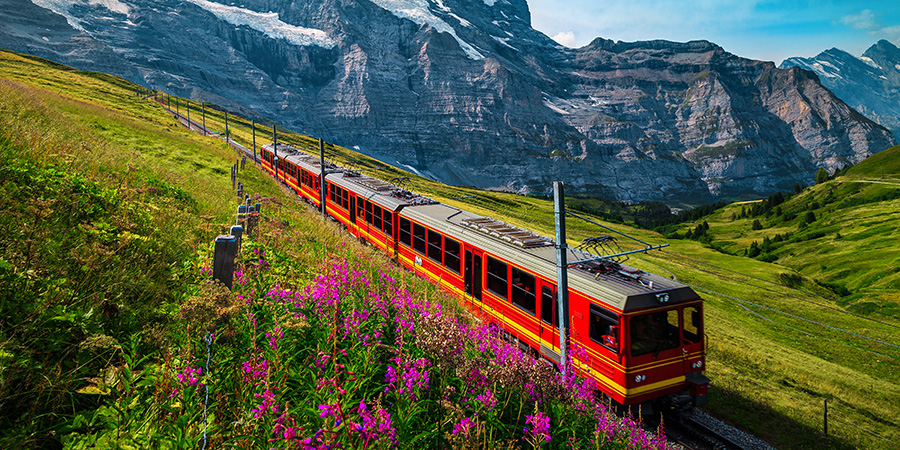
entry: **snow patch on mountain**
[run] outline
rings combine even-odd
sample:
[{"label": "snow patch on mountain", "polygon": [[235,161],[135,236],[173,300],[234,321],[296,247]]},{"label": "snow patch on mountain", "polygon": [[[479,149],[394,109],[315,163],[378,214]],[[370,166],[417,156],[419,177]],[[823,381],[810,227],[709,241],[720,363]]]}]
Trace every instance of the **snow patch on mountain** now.
[{"label": "snow patch on mountain", "polygon": [[[485,57],[480,53],[471,45],[466,42],[459,37],[454,29],[446,22],[433,14],[429,8],[429,4],[428,0],[372,0],[374,3],[398,17],[410,20],[419,25],[429,25],[439,32],[448,33],[457,41],[468,57],[474,60],[480,60]],[[449,10],[441,2],[437,2],[437,7],[445,11]]]},{"label": "snow patch on mountain", "polygon": [[881,69],[881,67],[870,58],[865,56],[862,56],[858,58],[868,65],[874,68]]},{"label": "snow patch on mountain", "polygon": [[103,6],[112,12],[129,16],[131,11],[129,6],[117,0],[30,0],[35,5],[53,12],[64,17],[71,27],[83,32],[87,31],[82,27],[82,21],[72,12],[72,8],[77,5]]},{"label": "snow patch on mountain", "polygon": [[263,33],[273,39],[282,39],[298,46],[307,46],[314,45],[329,49],[335,47],[336,43],[323,30],[301,27],[289,24],[280,20],[278,13],[271,12],[261,13],[240,7],[224,5],[206,0],[186,0],[213,14],[217,17],[235,26],[245,26]]},{"label": "snow patch on mountain", "polygon": [[490,7],[494,6],[494,5],[496,2],[496,0],[483,0],[486,5]]}]

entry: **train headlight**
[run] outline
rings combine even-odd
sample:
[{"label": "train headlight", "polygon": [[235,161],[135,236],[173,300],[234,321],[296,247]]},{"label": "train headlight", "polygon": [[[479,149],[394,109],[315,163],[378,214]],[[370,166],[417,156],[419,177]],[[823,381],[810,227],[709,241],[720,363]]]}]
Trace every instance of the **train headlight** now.
[{"label": "train headlight", "polygon": [[664,304],[662,303],[667,303],[671,300],[668,293],[660,293],[662,294],[657,294],[656,297],[659,303]]},{"label": "train headlight", "polygon": [[698,369],[702,368],[703,364],[703,361],[701,360],[692,364],[692,368]]},{"label": "train headlight", "polygon": [[638,383],[642,382],[642,381],[646,380],[646,375],[639,375],[635,376],[635,382]]}]

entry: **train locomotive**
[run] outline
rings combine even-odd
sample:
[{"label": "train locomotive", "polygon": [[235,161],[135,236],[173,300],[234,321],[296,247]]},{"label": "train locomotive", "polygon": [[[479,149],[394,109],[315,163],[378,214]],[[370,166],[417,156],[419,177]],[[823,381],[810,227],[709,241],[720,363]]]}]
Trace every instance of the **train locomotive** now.
[{"label": "train locomotive", "polygon": [[[260,149],[262,167],[319,209],[324,201],[327,214],[344,225],[351,235],[380,249],[399,264],[427,278],[458,297],[474,315],[498,326],[505,335],[517,340],[520,346],[558,364],[560,359],[557,308],[555,241],[518,227],[452,207],[393,185],[326,162],[324,182],[319,159],[284,144],[267,144]],[[702,300],[689,286],[609,260],[578,263],[585,255],[569,248],[568,260],[577,262],[568,267],[570,342],[583,348],[587,358],[573,357],[571,362],[581,376],[593,378],[601,391],[618,404],[649,414],[663,406],[682,408],[706,404],[709,379],[705,377],[705,341]]]}]

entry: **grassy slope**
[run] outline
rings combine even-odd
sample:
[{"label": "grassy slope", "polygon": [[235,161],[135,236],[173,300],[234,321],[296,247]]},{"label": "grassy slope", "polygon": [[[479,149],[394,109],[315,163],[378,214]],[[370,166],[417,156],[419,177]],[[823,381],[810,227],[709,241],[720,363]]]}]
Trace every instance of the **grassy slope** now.
[{"label": "grassy slope", "polygon": [[[896,350],[752,305],[742,305],[724,294],[891,342],[898,342],[897,328],[861,321],[846,314],[801,301],[796,297],[841,308],[838,304],[815,295],[824,292],[805,282],[805,293],[771,283],[792,269],[717,253],[691,241],[673,240],[667,251],[632,257],[627,263],[658,273],[670,272],[680,280],[720,294],[702,293],[707,300],[707,332],[710,338],[709,375],[715,382],[709,410],[758,434],[782,448],[820,448],[824,443],[835,448],[882,448],[900,436],[896,422],[900,409],[893,400],[900,396],[896,375],[900,356]],[[134,149],[131,165],[149,175],[158,169],[169,183],[201,193],[196,195],[200,216],[215,217],[223,208],[213,206],[218,192],[227,188],[227,151],[205,139],[186,133],[149,103],[134,102],[126,88],[104,83],[103,76],[86,76],[42,69],[32,62],[4,54],[2,76],[82,98],[101,100],[109,108],[127,111],[126,128],[83,113],[91,110],[90,104],[72,102],[68,112],[94,135]],[[510,215],[502,218],[552,236],[552,204],[519,196],[444,186],[398,170],[346,150],[329,146],[330,157],[344,163],[355,158],[380,171],[366,172],[387,180],[397,176],[410,176],[412,189],[443,199],[475,194],[477,198],[445,201],[496,218],[496,204]],[[581,237],[609,232],[570,218],[569,235],[574,245]],[[828,396],[831,413],[830,440],[821,442],[821,399]],[[250,144],[249,128],[230,116],[231,137]],[[649,242],[667,242],[656,233],[616,226],[626,232]],[[100,159],[91,169],[98,173],[123,164]],[[317,148],[311,139],[282,137],[310,150]],[[221,119],[207,116],[207,126],[223,130]],[[215,164],[202,159],[211,152],[220,158]],[[885,295],[896,295],[896,287],[884,286]],[[257,143],[269,141],[257,132]],[[185,148],[184,142],[196,142],[196,147]],[[728,269],[760,278],[756,279],[728,271]],[[193,177],[194,170],[209,177]],[[19,75],[38,72],[40,77]],[[74,90],[72,83],[77,79],[80,87]],[[179,139],[166,142],[172,134]],[[209,222],[222,223],[217,217]],[[209,196],[201,195],[208,188]]]}]

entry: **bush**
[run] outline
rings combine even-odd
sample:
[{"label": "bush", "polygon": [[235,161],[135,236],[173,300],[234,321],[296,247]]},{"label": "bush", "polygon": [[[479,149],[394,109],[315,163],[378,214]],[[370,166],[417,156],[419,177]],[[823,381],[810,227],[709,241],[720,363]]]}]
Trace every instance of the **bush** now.
[{"label": "bush", "polygon": [[754,230],[762,230],[763,228],[762,224],[761,223],[758,219],[755,219],[752,224],[751,229]]}]

